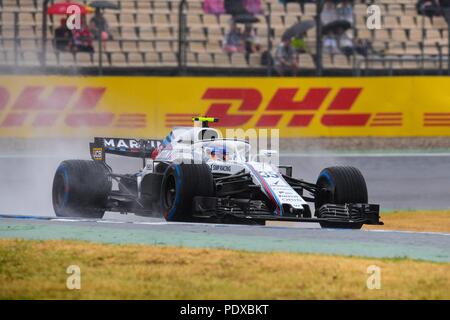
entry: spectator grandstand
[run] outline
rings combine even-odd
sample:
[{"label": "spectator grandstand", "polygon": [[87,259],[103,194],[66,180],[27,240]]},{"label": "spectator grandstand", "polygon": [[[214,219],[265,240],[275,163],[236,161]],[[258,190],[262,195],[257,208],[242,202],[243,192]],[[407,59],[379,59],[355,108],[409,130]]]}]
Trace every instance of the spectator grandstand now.
[{"label": "spectator grandstand", "polygon": [[[202,0],[188,0],[185,6],[180,6],[180,0],[112,0],[120,9],[104,11],[111,37],[99,53],[99,43],[94,41],[94,53],[84,52],[63,52],[55,50],[52,37],[55,29],[59,26],[61,17],[43,14],[43,0],[0,0],[0,66],[1,70],[23,68],[41,70],[43,66],[62,71],[75,68],[79,71],[97,68],[101,58],[103,70],[126,68],[149,70],[161,68],[177,70],[181,66],[185,72],[213,68],[217,70],[238,70],[249,73],[275,74],[271,65],[263,65],[261,59],[265,51],[273,54],[285,30],[297,22],[315,20],[317,13],[316,2],[282,4],[279,0],[262,0],[263,12],[256,16],[260,21],[252,24],[253,32],[260,40],[262,49],[246,58],[245,51],[231,54],[223,51],[223,42],[232,18],[229,14],[216,15],[204,13]],[[367,40],[375,50],[365,57],[355,52],[352,56],[341,53],[324,53],[317,59],[316,28],[308,30],[305,40],[310,50],[299,54],[299,75],[316,74],[319,66],[323,71],[341,74],[394,74],[403,72],[440,74],[448,72],[448,26],[441,14],[432,18],[418,14],[415,0],[384,0],[369,2],[355,0],[353,4],[353,25],[349,32],[353,39]],[[367,7],[372,3],[381,7],[381,29],[369,30],[366,25]],[[46,30],[43,30],[43,19],[47,20]],[[88,5],[90,1],[80,0],[79,3]],[[181,17],[179,9],[183,8]],[[45,47],[45,59],[43,53]]]}]

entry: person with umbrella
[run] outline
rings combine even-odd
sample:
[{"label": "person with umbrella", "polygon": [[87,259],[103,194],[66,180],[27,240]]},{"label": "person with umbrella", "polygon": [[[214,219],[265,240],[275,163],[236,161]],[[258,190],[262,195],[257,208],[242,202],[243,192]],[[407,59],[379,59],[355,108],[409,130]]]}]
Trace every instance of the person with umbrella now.
[{"label": "person with umbrella", "polygon": [[109,31],[109,26],[107,21],[103,14],[103,10],[107,9],[111,9],[118,10],[119,8],[117,5],[108,1],[94,1],[90,3],[90,7],[95,8],[95,12],[94,16],[90,19],[90,29],[91,29],[95,39],[101,39],[105,41],[112,38],[111,34]]},{"label": "person with umbrella", "polygon": [[60,26],[54,29],[54,46],[55,50],[62,51],[71,51],[72,45],[72,34],[71,30],[67,27],[66,23],[67,19],[65,18],[61,18],[60,21]]},{"label": "person with umbrella", "polygon": [[291,40],[291,46],[299,53],[303,53],[308,52],[308,48],[305,39],[307,35],[307,31],[315,26],[315,22],[311,20],[304,20],[306,21],[297,22],[287,29],[285,31],[282,36],[282,40],[289,39]]},{"label": "person with umbrella", "polygon": [[291,44],[291,39],[285,38],[281,42],[277,47],[275,54],[275,69],[280,76],[291,75],[296,77],[298,70],[298,56],[295,50]]},{"label": "person with umbrella", "polygon": [[298,36],[293,37],[291,40],[291,45],[298,54],[302,53],[306,53],[309,52],[309,49],[305,39],[307,35],[306,36],[306,32]]},{"label": "person with umbrella", "polygon": [[338,10],[333,0],[327,0],[321,13],[321,22],[323,27],[322,31],[324,35],[330,35],[334,34],[338,36],[341,35],[337,32],[343,32],[351,28],[353,23],[353,11],[350,1],[344,0]]},{"label": "person with umbrella", "polygon": [[94,38],[94,39],[98,39],[100,38],[104,41],[110,39],[109,26],[107,21],[102,13],[100,8],[96,8],[94,16],[91,19],[89,25]]},{"label": "person with umbrella", "polygon": [[331,0],[327,0],[324,5],[320,18],[323,26],[322,30],[323,38],[323,53],[336,54],[342,50],[343,53],[349,55],[353,50],[352,40],[344,33],[351,28],[353,20],[353,13],[350,0],[343,0],[342,4],[337,10],[335,1]]},{"label": "person with umbrella", "polygon": [[71,2],[65,1],[67,2],[58,2],[53,4],[47,8],[47,14],[50,15],[68,15],[73,13],[76,11],[73,11],[74,7],[77,7],[80,15],[85,15],[90,13],[93,11],[91,7],[87,6],[75,2]]},{"label": "person with umbrella", "polygon": [[[67,16],[67,18],[62,18],[60,21],[60,26],[54,30],[54,46],[56,50],[65,51],[69,51],[74,49],[74,44],[73,33],[77,27],[76,23],[72,26],[67,24],[67,21],[71,14],[75,13],[74,8],[77,7],[79,14],[83,17],[88,13],[92,12],[92,8],[74,2],[65,2],[59,2],[55,3],[47,8],[47,15],[60,15]],[[72,20],[72,24],[76,21]]]},{"label": "person with umbrella", "polygon": [[93,53],[94,52],[93,43],[93,38],[92,34],[89,29],[86,21],[86,17],[82,15],[81,22],[81,28],[72,30],[73,40],[73,49],[76,51]]}]

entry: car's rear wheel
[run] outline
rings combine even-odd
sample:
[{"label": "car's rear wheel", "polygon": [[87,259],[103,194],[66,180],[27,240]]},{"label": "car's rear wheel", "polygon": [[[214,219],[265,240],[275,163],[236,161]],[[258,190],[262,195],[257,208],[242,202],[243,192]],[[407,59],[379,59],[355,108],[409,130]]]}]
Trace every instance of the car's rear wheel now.
[{"label": "car's rear wheel", "polygon": [[[365,180],[362,174],[357,168],[351,167],[330,167],[321,171],[316,183],[320,190],[319,194],[316,198],[315,204],[316,212],[325,204],[336,204],[359,203],[368,203],[368,194]],[[362,227],[362,223],[329,222],[321,222],[320,224],[322,228],[335,228],[358,229]]]},{"label": "car's rear wheel", "polygon": [[166,170],[162,181],[160,197],[161,197],[161,207],[164,218],[168,221],[191,221],[193,210],[193,199],[197,196],[212,197],[215,193],[214,181],[209,166],[205,164],[171,164]]},{"label": "car's rear wheel", "polygon": [[52,197],[53,206],[56,216],[63,217],[102,218],[104,214],[108,196],[112,187],[112,182],[108,175],[109,171],[106,166],[99,162],[82,160],[68,160],[62,162],[57,169],[53,180]]}]

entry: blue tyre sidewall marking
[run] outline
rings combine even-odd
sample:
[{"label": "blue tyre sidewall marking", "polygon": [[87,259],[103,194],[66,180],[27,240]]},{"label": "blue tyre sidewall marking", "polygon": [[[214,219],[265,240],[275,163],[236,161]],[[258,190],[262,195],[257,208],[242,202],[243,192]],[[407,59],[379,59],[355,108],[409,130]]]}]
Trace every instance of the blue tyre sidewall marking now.
[{"label": "blue tyre sidewall marking", "polygon": [[180,165],[171,165],[167,170],[171,169],[169,168],[174,168],[175,170],[175,174],[176,192],[175,201],[171,209],[166,215],[166,219],[170,221],[172,220],[176,210],[179,204],[181,196],[180,194],[181,192],[181,188],[182,184],[181,177]]},{"label": "blue tyre sidewall marking", "polygon": [[63,175],[64,184],[63,189],[64,187],[64,193],[63,202],[61,206],[61,207],[65,207],[66,206],[69,199],[70,188],[69,187],[69,178],[67,170],[68,169],[64,166],[59,166],[57,170],[57,172],[61,172]]},{"label": "blue tyre sidewall marking", "polygon": [[325,177],[328,182],[333,189],[334,189],[334,184],[333,180],[329,174],[328,171],[325,171],[321,173],[318,179],[319,181],[321,177]]},{"label": "blue tyre sidewall marking", "polygon": [[333,199],[334,197],[334,193],[335,185],[333,180],[328,171],[325,171],[320,174],[318,179],[316,180],[319,181],[320,179],[320,178],[324,177],[327,181],[329,185],[333,192]]}]

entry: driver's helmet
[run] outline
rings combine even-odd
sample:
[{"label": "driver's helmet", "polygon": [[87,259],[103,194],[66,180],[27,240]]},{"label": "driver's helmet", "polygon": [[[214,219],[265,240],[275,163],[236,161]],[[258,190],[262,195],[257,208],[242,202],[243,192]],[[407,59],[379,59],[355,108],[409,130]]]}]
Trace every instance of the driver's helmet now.
[{"label": "driver's helmet", "polygon": [[210,158],[214,160],[218,160],[227,161],[228,159],[228,152],[226,147],[212,147],[210,150]]}]

